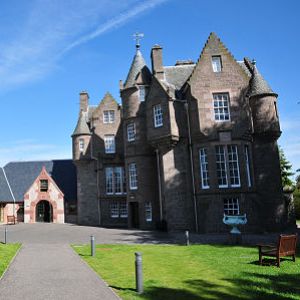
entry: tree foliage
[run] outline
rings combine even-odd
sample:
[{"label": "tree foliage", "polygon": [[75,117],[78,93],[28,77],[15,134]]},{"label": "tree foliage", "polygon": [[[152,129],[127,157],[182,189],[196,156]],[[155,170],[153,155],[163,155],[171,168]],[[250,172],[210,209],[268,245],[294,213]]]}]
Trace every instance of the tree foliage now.
[{"label": "tree foliage", "polygon": [[286,158],[282,148],[280,146],[279,148],[280,164],[281,170],[281,174],[283,187],[288,186],[293,186],[293,181],[289,178],[295,174],[292,171],[292,166],[290,162]]}]

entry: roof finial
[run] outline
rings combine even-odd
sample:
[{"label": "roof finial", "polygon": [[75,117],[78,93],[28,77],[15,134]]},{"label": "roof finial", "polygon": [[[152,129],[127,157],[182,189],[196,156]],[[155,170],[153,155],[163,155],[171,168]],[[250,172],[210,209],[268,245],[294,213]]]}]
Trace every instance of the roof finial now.
[{"label": "roof finial", "polygon": [[256,60],[253,58],[251,62],[254,67],[256,64]]},{"label": "roof finial", "polygon": [[140,42],[141,38],[145,37],[144,36],[144,34],[142,33],[136,32],[133,36],[136,42],[136,49],[139,49],[140,47]]}]

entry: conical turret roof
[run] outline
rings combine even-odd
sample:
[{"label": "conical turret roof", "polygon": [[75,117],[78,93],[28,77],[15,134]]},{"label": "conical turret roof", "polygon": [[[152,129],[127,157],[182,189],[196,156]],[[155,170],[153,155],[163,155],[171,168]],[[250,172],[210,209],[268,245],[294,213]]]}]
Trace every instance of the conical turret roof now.
[{"label": "conical turret roof", "polygon": [[131,87],[135,85],[135,81],[138,75],[143,69],[146,65],[145,61],[139,48],[138,46],[136,49],[136,53],[134,57],[128,74],[127,78],[125,82],[124,88],[127,88]]},{"label": "conical turret roof", "polygon": [[79,117],[76,127],[72,135],[72,136],[85,135],[90,135],[91,133],[87,124],[87,112],[85,112],[81,111]]},{"label": "conical turret roof", "polygon": [[267,82],[260,73],[257,68],[255,64],[253,64],[252,75],[252,79],[251,77],[250,84],[249,97],[252,97],[260,95],[275,95],[276,97],[278,96],[271,88]]}]

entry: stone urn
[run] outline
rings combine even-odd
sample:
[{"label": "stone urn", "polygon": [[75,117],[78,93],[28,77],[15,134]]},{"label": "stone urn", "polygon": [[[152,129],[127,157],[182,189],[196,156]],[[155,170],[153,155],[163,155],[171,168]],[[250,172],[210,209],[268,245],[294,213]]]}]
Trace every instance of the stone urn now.
[{"label": "stone urn", "polygon": [[232,234],[241,234],[241,233],[237,226],[240,225],[244,225],[247,223],[247,219],[246,214],[242,215],[228,215],[224,214],[223,221],[224,224],[232,226],[232,228],[230,232]]}]

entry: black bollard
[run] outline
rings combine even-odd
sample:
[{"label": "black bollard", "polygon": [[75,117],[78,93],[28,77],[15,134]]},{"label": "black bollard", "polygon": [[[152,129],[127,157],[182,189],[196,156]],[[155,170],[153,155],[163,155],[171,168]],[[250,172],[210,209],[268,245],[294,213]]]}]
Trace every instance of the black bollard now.
[{"label": "black bollard", "polygon": [[190,243],[189,238],[189,231],[185,231],[186,242],[186,246],[189,246]]},{"label": "black bollard", "polygon": [[94,256],[95,254],[95,239],[93,235],[91,235],[91,256]]},{"label": "black bollard", "polygon": [[8,243],[7,242],[7,228],[5,225],[4,239],[4,244]]},{"label": "black bollard", "polygon": [[142,254],[138,252],[136,252],[135,255],[135,264],[136,282],[136,290],[138,294],[142,294],[143,292],[143,279],[142,262]]}]

